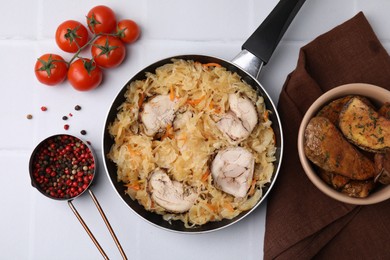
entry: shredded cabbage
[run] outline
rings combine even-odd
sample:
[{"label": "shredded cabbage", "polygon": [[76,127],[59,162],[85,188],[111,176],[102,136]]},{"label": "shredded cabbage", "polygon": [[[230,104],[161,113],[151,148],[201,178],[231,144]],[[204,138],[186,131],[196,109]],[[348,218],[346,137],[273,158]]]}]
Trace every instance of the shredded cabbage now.
[{"label": "shredded cabbage", "polygon": [[[186,227],[192,227],[214,221],[233,218],[242,212],[251,209],[259,200],[262,196],[262,187],[270,181],[274,170],[275,152],[275,138],[264,102],[263,98],[237,75],[220,66],[210,66],[189,60],[175,60],[156,69],[155,73],[146,73],[146,79],[131,82],[125,95],[126,101],[119,107],[116,119],[108,128],[115,141],[108,155],[111,160],[117,164],[117,180],[126,184],[128,194],[133,200],[137,200],[146,210],[163,215],[164,220],[182,220]],[[246,198],[238,199],[216,188],[213,183],[209,168],[210,161],[219,149],[231,146],[224,136],[218,129],[213,118],[229,110],[228,97],[229,93],[241,93],[248,97],[255,105],[258,113],[258,124],[247,139],[238,144],[253,153],[255,160],[254,176]],[[139,120],[139,114],[142,109],[142,105],[150,98],[158,94],[169,95],[173,98],[178,99],[177,106],[191,111],[193,115],[178,131],[165,130],[169,133],[158,139],[145,135],[142,124]],[[148,182],[149,174],[157,167],[166,169],[171,179],[193,187],[197,190],[199,195],[197,201],[188,212],[179,214],[168,212],[152,200],[148,190]]]}]

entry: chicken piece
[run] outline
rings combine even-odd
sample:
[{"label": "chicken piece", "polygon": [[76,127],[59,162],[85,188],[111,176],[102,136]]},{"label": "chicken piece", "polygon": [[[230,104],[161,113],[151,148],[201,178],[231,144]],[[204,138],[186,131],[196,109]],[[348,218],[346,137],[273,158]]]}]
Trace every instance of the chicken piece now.
[{"label": "chicken piece", "polygon": [[171,125],[173,121],[175,116],[177,100],[171,100],[170,95],[157,95],[151,99],[143,105],[143,109],[141,113],[141,122],[143,123],[144,129],[145,134],[149,136],[154,136],[158,133],[164,132],[168,125]]},{"label": "chicken piece", "polygon": [[176,213],[182,213],[188,211],[196,201],[198,195],[192,187],[187,187],[180,182],[176,181],[172,181],[165,171],[157,167],[152,173],[149,179],[148,186],[149,191],[151,194],[151,198],[159,205],[164,208],[168,211]]},{"label": "chicken piece", "polygon": [[228,112],[221,116],[217,124],[218,129],[226,136],[229,143],[233,144],[237,144],[248,137],[256,126],[258,121],[258,117],[257,112],[255,106],[252,101],[248,98],[244,96],[237,94],[229,94],[229,104],[230,108]]},{"label": "chicken piece", "polygon": [[390,120],[380,115],[372,108],[366,104],[359,98],[352,98],[344,107],[340,114],[339,127],[345,137],[360,148],[364,150],[375,152],[384,152],[390,148]]},{"label": "chicken piece", "polygon": [[253,176],[254,168],[255,161],[252,153],[246,149],[241,147],[230,147],[223,150],[219,151],[212,162],[211,167],[211,171],[215,186],[225,192],[232,195],[237,198],[241,198],[245,197],[251,185],[252,180]]},{"label": "chicken piece", "polygon": [[188,110],[185,111],[181,113],[180,112],[176,113],[175,119],[174,119],[173,123],[173,127],[174,131],[177,131],[183,128],[187,123],[193,116],[193,115],[192,111]]},{"label": "chicken piece", "polygon": [[313,117],[310,121],[305,130],[304,137],[304,146],[305,154],[308,158],[311,161],[319,167],[327,171],[342,175],[351,179],[358,180],[365,180],[374,177],[375,171],[373,162],[364,156],[351,144],[345,139],[338,129],[326,118],[321,117]]}]

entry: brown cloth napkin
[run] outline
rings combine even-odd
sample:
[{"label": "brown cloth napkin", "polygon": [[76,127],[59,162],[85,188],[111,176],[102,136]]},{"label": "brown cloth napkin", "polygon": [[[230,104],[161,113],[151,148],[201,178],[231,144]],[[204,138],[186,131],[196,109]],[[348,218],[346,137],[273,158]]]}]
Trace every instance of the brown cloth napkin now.
[{"label": "brown cloth napkin", "polygon": [[305,46],[301,48],[296,69],[289,75],[281,92],[278,107],[284,132],[285,150],[282,166],[276,183],[268,198],[264,247],[264,259],[390,259],[390,200],[370,206],[357,206],[341,203],[325,195],[312,184],[303,171],[298,157],[297,144],[297,138],[299,126],[305,112],[312,103],[322,94],[328,90],[343,84],[359,82],[377,85],[390,90],[390,57],[377,38],[363,13],[359,12],[356,16],[317,38]]}]

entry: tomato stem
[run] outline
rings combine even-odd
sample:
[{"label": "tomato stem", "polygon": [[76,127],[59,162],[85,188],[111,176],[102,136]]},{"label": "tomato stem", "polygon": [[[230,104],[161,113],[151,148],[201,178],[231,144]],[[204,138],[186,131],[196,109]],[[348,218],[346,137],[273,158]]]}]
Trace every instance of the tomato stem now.
[{"label": "tomato stem", "polygon": [[92,45],[93,43],[98,37],[103,36],[111,36],[118,37],[119,35],[119,33],[97,33],[99,34],[94,34],[92,38],[83,46],[78,48],[77,52],[74,55],[67,64],[69,66],[75,59],[79,57],[80,52],[86,48],[88,46]]}]

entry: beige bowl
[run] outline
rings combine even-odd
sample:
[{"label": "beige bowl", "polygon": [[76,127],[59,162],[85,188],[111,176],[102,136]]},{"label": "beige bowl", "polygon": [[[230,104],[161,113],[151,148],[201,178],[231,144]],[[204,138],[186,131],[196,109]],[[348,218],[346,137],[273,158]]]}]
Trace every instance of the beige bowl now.
[{"label": "beige bowl", "polygon": [[324,182],[317,174],[314,170],[313,166],[305,155],[303,146],[304,142],[304,131],[309,121],[323,106],[336,99],[348,95],[360,95],[369,98],[375,105],[379,106],[386,102],[390,102],[390,91],[374,85],[358,83],[351,84],[348,84],[337,87],[325,93],[314,102],[307,111],[300,125],[298,136],[298,147],[299,157],[304,170],[308,177],[316,187],[329,196],[339,201],[351,204],[360,205],[364,205],[377,203],[386,200],[390,198],[390,185],[382,186],[378,188],[366,198],[354,198],[337,191]]}]

